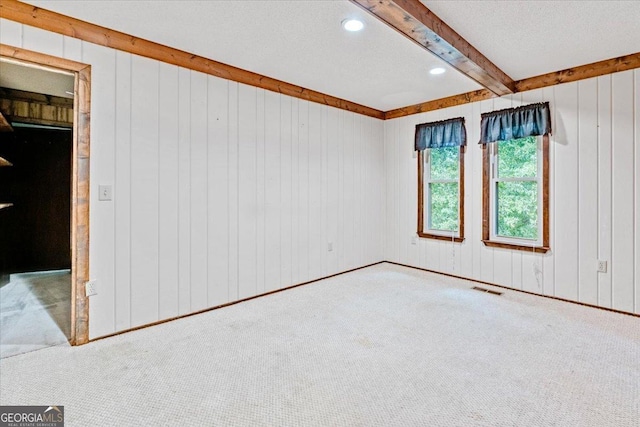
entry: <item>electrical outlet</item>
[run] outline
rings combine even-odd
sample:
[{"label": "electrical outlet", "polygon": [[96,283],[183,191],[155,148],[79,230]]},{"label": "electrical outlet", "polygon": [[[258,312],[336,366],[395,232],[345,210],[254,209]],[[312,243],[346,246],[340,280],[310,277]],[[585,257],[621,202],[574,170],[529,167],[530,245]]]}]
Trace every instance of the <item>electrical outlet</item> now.
[{"label": "electrical outlet", "polygon": [[88,297],[92,296],[97,295],[97,281],[95,280],[91,280],[87,282],[86,282],[85,286],[86,296]]},{"label": "electrical outlet", "polygon": [[331,251],[329,252],[333,251],[333,244],[334,243],[330,242],[328,244],[328,251]]},{"label": "electrical outlet", "polygon": [[599,260],[598,262],[597,269],[598,272],[606,273],[607,271],[607,261],[603,261]]}]

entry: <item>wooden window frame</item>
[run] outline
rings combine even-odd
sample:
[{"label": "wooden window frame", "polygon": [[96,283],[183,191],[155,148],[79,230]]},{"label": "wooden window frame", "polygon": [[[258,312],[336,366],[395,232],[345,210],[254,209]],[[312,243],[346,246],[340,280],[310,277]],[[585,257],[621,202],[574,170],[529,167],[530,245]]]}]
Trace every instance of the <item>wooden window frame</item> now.
[{"label": "wooden window frame", "polygon": [[482,232],[482,241],[485,246],[539,253],[545,253],[550,250],[549,241],[549,139],[548,135],[544,135],[542,139],[542,227],[542,237],[541,235],[542,246],[536,245],[524,245],[509,243],[501,241],[491,240],[491,190],[491,156],[489,144],[482,144],[483,158],[483,171],[482,180],[483,192],[482,201],[483,205]]},{"label": "wooden window frame", "polygon": [[465,196],[464,173],[464,159],[466,150],[466,146],[463,145],[459,147],[459,179],[458,183],[459,189],[459,205],[458,228],[458,235],[452,237],[444,234],[424,233],[424,151],[418,151],[418,210],[417,233],[419,237],[460,243],[464,241],[464,200]]}]

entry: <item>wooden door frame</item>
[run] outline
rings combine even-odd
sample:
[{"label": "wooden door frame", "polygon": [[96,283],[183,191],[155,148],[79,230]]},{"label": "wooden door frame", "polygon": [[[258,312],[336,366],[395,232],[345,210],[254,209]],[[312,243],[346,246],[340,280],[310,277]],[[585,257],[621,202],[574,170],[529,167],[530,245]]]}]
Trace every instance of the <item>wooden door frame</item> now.
[{"label": "wooden door frame", "polygon": [[89,174],[90,156],[90,108],[91,86],[91,65],[85,64],[7,45],[0,43],[0,57],[7,58],[20,63],[49,67],[71,72],[75,75],[74,92],[74,115],[72,157],[71,236],[72,283],[71,318],[71,331],[70,344],[75,345],[86,344],[89,340],[89,302],[85,292],[85,284],[89,279],[89,224],[90,178]]}]

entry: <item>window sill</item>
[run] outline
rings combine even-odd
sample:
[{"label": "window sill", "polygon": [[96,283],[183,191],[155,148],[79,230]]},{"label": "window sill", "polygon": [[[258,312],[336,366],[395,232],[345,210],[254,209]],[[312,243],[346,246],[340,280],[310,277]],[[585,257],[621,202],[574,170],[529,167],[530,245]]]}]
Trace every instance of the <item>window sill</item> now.
[{"label": "window sill", "polygon": [[492,247],[496,247],[506,249],[518,250],[523,251],[539,253],[544,253],[548,252],[551,248],[544,246],[537,246],[533,247],[507,243],[487,240],[482,240],[485,246]]},{"label": "window sill", "polygon": [[455,237],[453,238],[448,236],[433,234],[418,232],[418,236],[421,238],[427,238],[445,241],[451,242],[452,241],[458,243],[460,243],[464,241],[464,237]]}]

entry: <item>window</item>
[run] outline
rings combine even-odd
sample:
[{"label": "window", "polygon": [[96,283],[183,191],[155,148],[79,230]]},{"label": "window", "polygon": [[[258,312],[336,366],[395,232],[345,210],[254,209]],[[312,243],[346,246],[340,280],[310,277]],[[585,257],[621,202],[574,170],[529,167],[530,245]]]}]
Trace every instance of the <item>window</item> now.
[{"label": "window", "polygon": [[464,237],[464,203],[464,146],[456,146],[452,147],[430,148],[419,152],[418,160],[419,164],[419,190],[418,235],[424,237],[461,242]]},{"label": "window", "polygon": [[466,134],[465,121],[463,117],[416,125],[415,144],[415,149],[418,153],[418,236],[451,241],[462,242],[464,238],[464,157],[466,142]]},{"label": "window", "polygon": [[486,245],[539,252],[545,253],[549,248],[548,217],[548,157],[549,145],[548,136],[535,136],[499,141],[483,146],[483,193],[483,240]]}]

